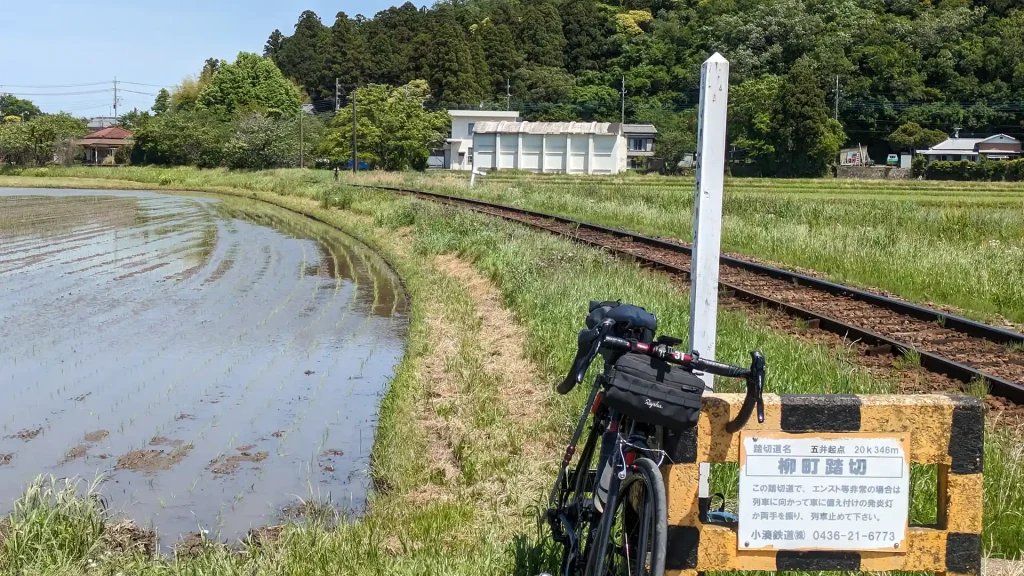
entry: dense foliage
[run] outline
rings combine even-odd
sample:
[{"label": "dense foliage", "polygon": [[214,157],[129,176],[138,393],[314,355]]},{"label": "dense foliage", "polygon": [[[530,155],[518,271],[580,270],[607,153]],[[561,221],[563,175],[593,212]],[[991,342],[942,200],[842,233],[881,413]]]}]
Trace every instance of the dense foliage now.
[{"label": "dense foliage", "polygon": [[955,161],[935,161],[927,164],[921,171],[928,180],[991,181],[1024,181],[1024,159],[1009,161],[989,161],[975,162],[967,160]]},{"label": "dense foliage", "polygon": [[323,121],[301,112],[302,93],[283,76],[272,60],[254,54],[240,53],[234,63],[208,58],[198,77],[186,78],[171,91],[160,90],[150,113],[133,110],[119,118],[119,124],[133,131],[135,139],[130,161],[136,164],[186,165],[204,167],[227,166],[232,168],[261,169],[299,166],[303,159],[304,151],[316,146],[323,132]]},{"label": "dense foliage", "polygon": [[0,122],[0,165],[5,164],[39,165],[54,162],[65,164],[71,163],[75,152],[74,142],[87,132],[85,122],[66,114],[41,114],[35,115],[27,115],[28,121],[22,121],[20,116],[13,116]]},{"label": "dense foliage", "polygon": [[[732,157],[747,159],[764,173],[811,174],[824,171],[827,156],[844,140],[872,147],[875,157],[906,146],[887,137],[902,125],[912,121],[924,129],[950,133],[956,125],[972,133],[1019,132],[1024,98],[1024,11],[1006,0],[632,0],[606,4],[592,0],[471,0],[418,9],[411,2],[379,12],[372,19],[340,13],[326,24],[312,11],[304,11],[290,36],[276,29],[266,43],[265,53],[315,101],[333,101],[338,77],[344,101],[356,86],[372,83],[399,85],[420,77],[429,81],[433,106],[505,108],[508,90],[513,106],[530,119],[619,120],[621,81],[625,76],[627,121],[658,118],[671,127],[694,126],[690,120],[699,94],[699,65],[712,51],[720,51],[732,62],[730,144],[736,147]],[[681,135],[675,127],[666,137],[678,142],[693,141],[692,131]],[[837,95],[839,125],[826,121],[834,118]]]},{"label": "dense foliage", "polygon": [[[424,169],[431,150],[442,144],[450,126],[450,118],[445,111],[431,112],[424,109],[423,103],[430,95],[426,81],[418,80],[396,89],[384,85],[372,85],[355,90],[355,97],[358,108],[356,122],[358,162],[389,170],[401,170],[409,168]],[[336,116],[320,146],[321,155],[337,165],[352,162],[352,114],[344,113]]]}]

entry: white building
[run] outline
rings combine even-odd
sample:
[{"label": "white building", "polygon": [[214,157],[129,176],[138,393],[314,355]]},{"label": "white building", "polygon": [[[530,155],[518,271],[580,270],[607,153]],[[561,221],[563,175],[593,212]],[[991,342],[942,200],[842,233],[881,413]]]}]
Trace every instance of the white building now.
[{"label": "white building", "polygon": [[476,123],[473,130],[472,153],[476,168],[491,169],[515,169],[541,173],[616,174],[627,169],[627,144],[622,125],[617,123],[485,121]]},{"label": "white building", "polygon": [[472,170],[474,153],[473,146],[473,136],[475,126],[482,122],[516,121],[520,114],[516,111],[457,110],[448,110],[452,120],[451,137],[445,141],[443,167],[448,169],[459,170]]}]

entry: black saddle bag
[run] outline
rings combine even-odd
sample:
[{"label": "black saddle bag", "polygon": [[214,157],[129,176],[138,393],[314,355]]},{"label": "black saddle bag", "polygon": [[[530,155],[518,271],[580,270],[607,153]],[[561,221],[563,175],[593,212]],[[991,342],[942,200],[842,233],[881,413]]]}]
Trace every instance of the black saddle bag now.
[{"label": "black saddle bag", "polygon": [[698,422],[705,385],[699,377],[684,369],[646,355],[629,353],[619,358],[614,365],[609,378],[605,380],[604,404],[638,421],[661,426],[671,430],[679,430],[695,426]]}]

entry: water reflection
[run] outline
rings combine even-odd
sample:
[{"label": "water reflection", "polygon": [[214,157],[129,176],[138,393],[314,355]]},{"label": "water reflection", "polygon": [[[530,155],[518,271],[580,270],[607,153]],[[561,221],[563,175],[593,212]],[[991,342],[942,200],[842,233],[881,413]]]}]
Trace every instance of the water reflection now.
[{"label": "water reflection", "polygon": [[313,489],[359,511],[369,486],[367,471],[378,405],[394,367],[404,353],[408,303],[397,277],[376,254],[342,233],[282,209],[247,200],[132,192],[7,191],[0,192],[0,397],[0,464],[0,512],[6,512],[26,482],[39,473],[93,478],[98,471],[110,476],[104,489],[112,505],[159,529],[164,543],[201,526],[226,539],[242,536],[250,527],[276,521],[279,511]]}]

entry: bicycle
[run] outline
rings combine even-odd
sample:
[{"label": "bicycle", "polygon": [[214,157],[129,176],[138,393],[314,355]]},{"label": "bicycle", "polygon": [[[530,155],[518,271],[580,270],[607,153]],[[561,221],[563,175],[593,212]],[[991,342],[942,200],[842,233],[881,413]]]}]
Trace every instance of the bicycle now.
[{"label": "bicycle", "polygon": [[[564,547],[559,576],[601,576],[617,574],[663,576],[667,535],[667,508],[665,488],[660,468],[668,456],[661,448],[661,430],[666,427],[678,429],[696,426],[705,384],[693,371],[746,380],[747,393],[737,417],[726,426],[731,434],[744,427],[756,407],[758,422],[764,422],[763,392],[765,364],[762,354],[753,351],[749,369],[700,358],[696,353],[684,353],[673,349],[683,341],[663,334],[656,339],[657,317],[640,307],[628,304],[590,301],[587,328],[579,333],[577,354],[566,378],[555,389],[565,395],[583,381],[589,366],[599,354],[604,358],[604,372],[597,376],[564,455],[545,515],[555,541]],[[592,423],[574,468],[569,468],[588,421]]]}]

